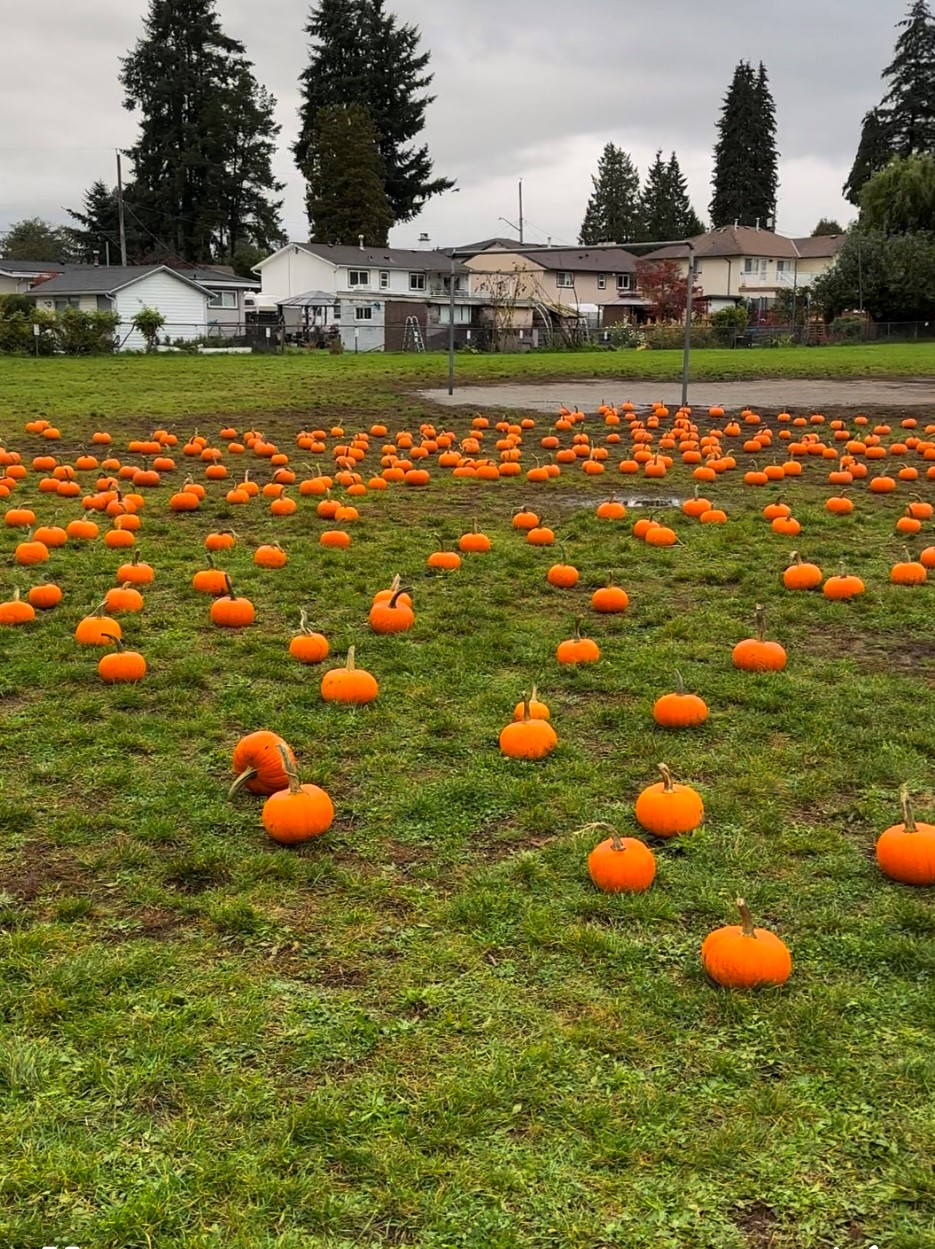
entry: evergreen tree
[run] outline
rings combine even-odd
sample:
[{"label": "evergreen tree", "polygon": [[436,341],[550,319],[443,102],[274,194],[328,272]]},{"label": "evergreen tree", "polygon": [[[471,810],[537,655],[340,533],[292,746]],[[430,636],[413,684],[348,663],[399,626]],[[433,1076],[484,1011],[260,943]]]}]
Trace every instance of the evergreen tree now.
[{"label": "evergreen tree", "polygon": [[315,137],[319,112],[333,105],[360,105],[369,112],[377,137],[378,150],[385,170],[385,182],[394,222],[412,220],[431,197],[451,188],[455,184],[446,178],[433,178],[428,148],[412,142],[424,129],[426,108],[435,98],[421,94],[434,77],[426,71],[431,55],[417,51],[421,34],[415,26],[399,24],[395,16],[384,11],[384,0],[320,0],[310,12],[306,31],[312,40],[309,63],[301,77],[300,135],[292,150],[299,170],[309,182],[316,163]]},{"label": "evergreen tree", "polygon": [[717,125],[719,137],[715,147],[713,190],[710,211],[713,228],[734,224],[754,226],[758,220],[762,228],[771,228],[775,219],[778,183],[777,166],[778,155],[775,144],[775,109],[763,64],[756,73],[748,62],[741,61],[736,68],[731,85],[725,97],[721,115]]},{"label": "evergreen tree", "polygon": [[31,218],[12,223],[6,234],[0,235],[0,256],[6,259],[30,261],[51,261],[61,263],[75,262],[76,258],[70,230],[64,227],[55,226],[39,218]]},{"label": "evergreen tree", "polygon": [[813,230],[810,237],[828,236],[842,234],[844,230],[840,223],[833,219],[829,219],[822,217]]},{"label": "evergreen tree", "polygon": [[612,143],[607,143],[599,160],[597,175],[592,176],[593,192],[589,200],[579,236],[579,242],[584,245],[592,245],[603,242],[618,242],[635,241],[644,236],[642,220],[642,207],[638,172],[629,155]]},{"label": "evergreen tree", "polygon": [[362,105],[331,105],[318,113],[315,128],[310,138],[315,157],[308,174],[308,209],[313,241],[330,244],[356,245],[361,235],[366,246],[386,245],[388,232],[393,222],[393,211],[385,187],[385,172],[377,146],[375,128],[368,112]]},{"label": "evergreen tree", "polygon": [[[68,213],[82,228],[72,227],[70,231],[75,251],[83,263],[92,263],[94,251],[98,253],[100,263],[120,264],[120,244],[118,200],[116,188],[110,188],[101,180],[96,180],[85,193],[81,210],[66,209]],[[125,228],[128,259],[130,264],[139,263],[151,250],[142,235],[133,211],[133,186],[124,186]]]},{"label": "evergreen tree", "polygon": [[134,163],[134,207],[154,248],[180,259],[202,263],[227,258],[240,241],[265,241],[278,225],[278,204],[270,203],[266,196],[282,188],[272,177],[271,158],[278,129],[272,118],[274,101],[255,81],[242,44],[223,33],[212,0],[151,0],[142,38],[121,64],[120,82],[125,92],[125,108],[141,111],[138,140],[128,154]]},{"label": "evergreen tree", "polygon": [[863,185],[894,156],[908,156],[922,152],[935,152],[935,21],[925,0],[912,0],[907,17],[896,25],[902,32],[897,39],[893,59],[882,73],[888,89],[880,105],[865,114],[857,153],[843,193],[852,204],[859,205]]},{"label": "evergreen tree", "polygon": [[888,114],[888,127],[891,149],[894,155],[908,156],[918,152],[935,151],[935,23],[925,0],[914,0],[906,18],[897,25],[903,32],[897,40],[892,61],[882,73],[891,85],[881,104]]},{"label": "evergreen tree", "polygon": [[886,112],[881,108],[875,108],[868,111],[863,118],[860,141],[855,159],[842,193],[855,206],[859,205],[861,188],[873,174],[885,166],[893,154],[889,126]]},{"label": "evergreen tree", "polygon": [[674,214],[675,233],[670,237],[677,238],[691,238],[704,232],[704,224],[696,214],[688,196],[687,183],[678,163],[675,152],[672,152],[667,166],[667,178],[669,194],[674,206]]}]

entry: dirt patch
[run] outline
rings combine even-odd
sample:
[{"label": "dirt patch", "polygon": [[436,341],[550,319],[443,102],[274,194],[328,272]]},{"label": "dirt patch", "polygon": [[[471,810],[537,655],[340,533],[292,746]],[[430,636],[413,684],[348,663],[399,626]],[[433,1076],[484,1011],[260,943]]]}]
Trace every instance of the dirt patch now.
[{"label": "dirt patch", "polygon": [[29,862],[10,867],[0,867],[0,890],[20,902],[31,902],[43,895],[72,892],[86,896],[91,894],[95,880],[94,875],[71,854],[48,843],[40,841],[23,848],[23,855]]},{"label": "dirt patch", "polygon": [[776,1216],[769,1207],[759,1202],[755,1202],[734,1214],[734,1222],[743,1235],[749,1249],[768,1249],[776,1243]]}]

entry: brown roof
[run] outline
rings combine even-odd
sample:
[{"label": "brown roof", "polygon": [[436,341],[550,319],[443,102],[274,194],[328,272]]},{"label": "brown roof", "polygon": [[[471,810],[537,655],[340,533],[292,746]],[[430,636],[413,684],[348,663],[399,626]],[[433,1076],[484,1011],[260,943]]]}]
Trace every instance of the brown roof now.
[{"label": "brown roof", "polygon": [[801,258],[829,258],[835,256],[845,241],[847,235],[842,234],[822,235],[793,240]]},{"label": "brown roof", "polygon": [[621,247],[609,246],[602,248],[570,247],[531,247],[515,246],[509,249],[491,249],[484,253],[485,258],[513,255],[522,255],[546,270],[572,272],[631,273],[635,271],[636,256]]},{"label": "brown roof", "polygon": [[[727,226],[718,228],[693,238],[696,258],[744,256],[795,258],[798,254],[794,241],[770,231],[744,226]],[[685,248],[676,245],[659,249],[647,255],[645,259],[684,259],[686,255]]]}]

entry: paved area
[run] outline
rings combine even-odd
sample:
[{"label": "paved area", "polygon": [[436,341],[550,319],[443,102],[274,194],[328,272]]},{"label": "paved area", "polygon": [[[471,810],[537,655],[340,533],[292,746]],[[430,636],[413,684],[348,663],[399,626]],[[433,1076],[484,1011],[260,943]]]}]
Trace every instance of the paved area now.
[{"label": "paved area", "polygon": [[[762,379],[754,381],[694,382],[689,385],[689,404],[701,408],[720,403],[731,410],[750,406],[779,410],[783,408],[816,411],[826,406],[859,406],[928,407],[935,411],[935,378],[891,379],[857,380]],[[419,391],[421,397],[441,405],[480,408],[512,408],[554,412],[562,403],[592,411],[603,401],[611,403],[630,401],[640,406],[658,400],[676,408],[681,400],[681,382],[600,379],[573,379],[558,383],[509,383],[457,386],[450,397],[446,387]]]}]

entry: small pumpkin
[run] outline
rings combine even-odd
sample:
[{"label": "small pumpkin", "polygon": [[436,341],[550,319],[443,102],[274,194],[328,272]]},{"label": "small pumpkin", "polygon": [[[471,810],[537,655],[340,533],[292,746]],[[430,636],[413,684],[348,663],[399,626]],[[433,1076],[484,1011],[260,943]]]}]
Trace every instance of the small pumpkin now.
[{"label": "small pumpkin", "polygon": [[332,669],[324,675],[321,684],[321,696],[326,701],[335,701],[348,704],[363,705],[373,702],[378,695],[379,686],[375,677],[367,671],[356,667],[355,660],[355,647],[351,646],[348,650],[345,666]]},{"label": "small pumpkin", "polygon": [[473,529],[461,535],[458,541],[459,549],[465,553],[486,553],[490,551],[492,545],[488,536],[478,530],[476,521],[474,521]]},{"label": "small pumpkin", "polygon": [[702,798],[692,787],[675,782],[667,765],[662,763],[657,766],[663,780],[645,788],[638,797],[634,809],[636,818],[642,827],[657,836],[665,838],[692,831],[702,822],[704,812]]},{"label": "small pumpkin", "polygon": [[103,614],[107,603],[102,603],[95,611],[80,621],[75,630],[74,637],[76,642],[83,645],[96,645],[109,647],[122,637],[121,625],[114,619]]},{"label": "small pumpkin", "polygon": [[279,735],[267,730],[257,730],[241,738],[235,746],[232,756],[232,767],[235,777],[227,796],[232,799],[241,788],[246,788],[250,793],[269,795],[288,786],[288,777],[284,767],[280,747],[284,747],[288,758],[294,762],[294,752]]},{"label": "small pumpkin", "polygon": [[62,601],[63,593],[61,589],[57,584],[47,581],[31,588],[27,594],[27,601],[32,607],[42,610],[47,610],[55,607]]},{"label": "small pumpkin", "polygon": [[221,596],[227,593],[229,581],[228,574],[215,566],[212,557],[209,552],[206,556],[208,567],[195,573],[192,579],[192,588],[198,592],[208,594],[215,597]]},{"label": "small pumpkin", "polygon": [[651,849],[637,838],[623,837],[611,825],[598,822],[584,827],[588,829],[604,827],[610,830],[610,835],[595,846],[588,856],[588,872],[595,886],[605,892],[642,892],[649,888],[656,874],[656,861]]},{"label": "small pumpkin", "polygon": [[106,608],[111,611],[136,612],[143,610],[144,602],[143,595],[129,583],[122,583],[121,585],[111,588],[107,593],[104,600]]},{"label": "small pumpkin", "polygon": [[499,736],[500,751],[509,757],[528,760],[537,760],[549,755],[557,743],[557,734],[547,719],[533,718],[530,714],[529,697],[523,693],[523,714],[521,718],[513,720],[503,728]]},{"label": "small pumpkin", "polygon": [[0,626],[11,626],[30,622],[35,619],[35,611],[34,606],[20,598],[20,589],[15,587],[11,599],[0,603]]},{"label": "small pumpkin", "polygon": [[695,694],[686,693],[681,673],[676,669],[676,691],[662,696],[655,701],[653,708],[653,717],[657,724],[666,728],[675,728],[694,727],[704,722],[708,717],[708,707],[702,698]]},{"label": "small pumpkin", "polygon": [[282,568],[287,563],[287,556],[281,545],[277,543],[262,544],[256,549],[253,559],[254,564],[260,567],[274,569]]},{"label": "small pumpkin", "polygon": [[575,622],[574,637],[561,642],[556,649],[556,660],[562,664],[576,664],[597,662],[600,658],[600,649],[598,645],[593,639],[581,637],[581,618]]},{"label": "small pumpkin", "polygon": [[785,650],[779,643],[765,640],[765,612],[762,605],[757,604],[755,611],[755,620],[756,636],[737,643],[732,652],[732,661],[735,667],[753,672],[781,671],[786,667],[787,655]]},{"label": "small pumpkin", "polygon": [[241,628],[253,624],[255,617],[255,608],[250,600],[236,595],[229,577],[225,573],[225,593],[212,602],[210,610],[211,622],[220,627],[233,628]]},{"label": "small pumpkin", "polygon": [[927,579],[927,571],[925,565],[921,562],[912,560],[908,550],[905,553],[905,559],[894,564],[891,569],[889,579],[891,583],[902,585],[918,585],[924,583]]},{"label": "small pumpkin", "polygon": [[98,674],[105,683],[137,682],[147,674],[147,664],[143,655],[138,652],[126,649],[121,638],[110,636],[116,647],[115,651],[103,655],[98,664]]},{"label": "small pumpkin", "polygon": [[560,548],[562,555],[562,562],[553,565],[547,570],[546,578],[549,583],[558,588],[572,588],[578,583],[580,576],[578,569],[573,565],[567,563],[564,548]]},{"label": "small pumpkin", "polygon": [[139,560],[139,551],[135,551],[132,560],[119,566],[116,573],[116,579],[118,583],[128,582],[134,584],[143,585],[152,583],[154,579],[154,570],[150,564]]},{"label": "small pumpkin", "polygon": [[410,591],[398,587],[387,600],[373,603],[369,613],[369,623],[372,630],[379,634],[388,634],[406,631],[412,628],[415,622],[414,612],[409,602],[405,601],[403,596],[408,597]]},{"label": "small pumpkin", "polygon": [[798,551],[793,551],[790,556],[791,563],[783,573],[783,583],[786,588],[792,590],[807,590],[816,588],[821,584],[823,577],[822,570],[818,565],[804,561]]},{"label": "small pumpkin", "polygon": [[528,700],[524,695],[514,708],[514,720],[522,720],[527,711],[530,718],[550,720],[551,716],[549,706],[538,699],[538,692],[537,687],[534,683]]},{"label": "small pumpkin", "polygon": [[287,780],[287,786],[271,795],[264,804],[262,818],[265,830],[272,840],[285,845],[298,844],[324,833],[334,821],[334,807],[331,799],[324,789],[314,785],[300,783],[295,764],[285,746],[281,744],[278,748]]},{"label": "small pumpkin", "polygon": [[325,659],[329,653],[329,644],[327,639],[322,633],[314,631],[309,624],[306,607],[301,607],[299,631],[290,641],[289,652],[294,658],[303,663],[318,663]]},{"label": "small pumpkin", "polygon": [[743,899],[738,897],[736,904],[740,912],[741,924],[724,926],[709,933],[701,946],[701,958],[706,972],[717,984],[730,988],[746,988],[783,985],[788,979],[793,968],[789,950],[777,935],[768,930],[754,927],[752,917]]},{"label": "small pumpkin", "polygon": [[610,576],[607,585],[594,591],[591,598],[591,606],[594,611],[604,614],[614,614],[626,611],[629,605],[629,597],[625,590],[613,584],[613,580]]},{"label": "small pumpkin", "polygon": [[840,600],[847,601],[865,592],[865,586],[862,579],[852,574],[846,574],[842,566],[841,572],[828,578],[822,587],[822,592],[825,597],[832,600]]},{"label": "small pumpkin", "polygon": [[875,853],[878,864],[886,875],[902,883],[923,886],[935,886],[935,825],[916,821],[913,814],[907,785],[902,785],[900,793],[903,821],[887,828],[877,840]]}]

